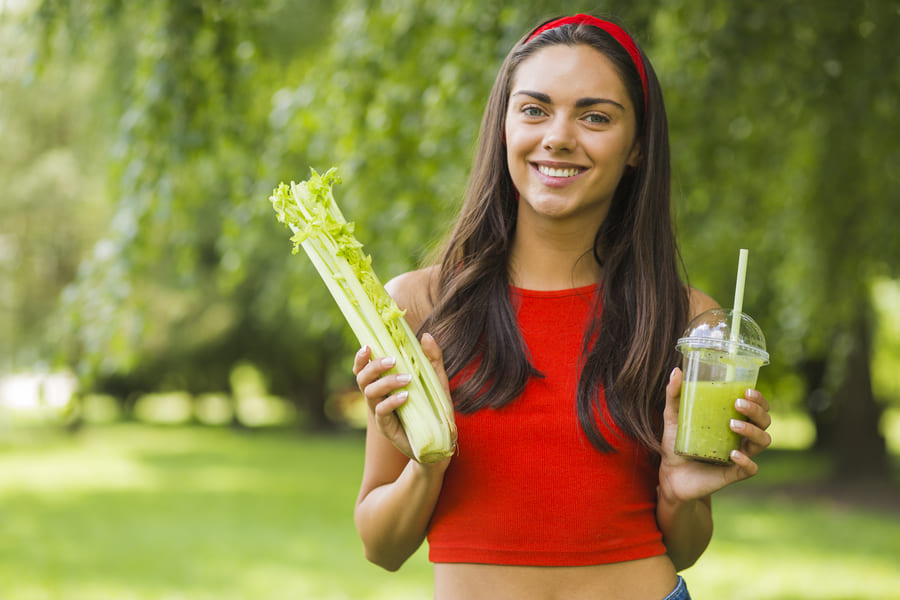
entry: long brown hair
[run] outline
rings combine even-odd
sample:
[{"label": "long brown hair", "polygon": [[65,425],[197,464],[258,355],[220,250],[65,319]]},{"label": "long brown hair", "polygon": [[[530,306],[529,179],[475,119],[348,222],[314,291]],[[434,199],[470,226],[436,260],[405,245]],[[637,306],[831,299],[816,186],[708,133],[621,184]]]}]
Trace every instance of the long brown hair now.
[{"label": "long brown hair", "polygon": [[602,264],[601,306],[597,306],[586,336],[576,402],[579,423],[592,444],[603,452],[612,450],[606,413],[601,409],[599,389],[604,389],[609,415],[625,434],[658,451],[667,374],[678,363],[674,344],[688,317],[688,296],[681,272],[670,207],[670,163],[667,120],[659,83],[649,61],[643,58],[648,81],[647,106],[636,66],[624,48],[602,29],[588,25],[567,25],[546,31],[527,43],[530,32],[518,42],[503,62],[488,100],[464,201],[442,255],[433,311],[420,330],[431,332],[442,345],[448,375],[452,378],[466,371],[452,395],[457,410],[463,413],[506,405],[521,394],[529,378],[540,374],[529,361],[510,298],[508,259],[516,223],[517,199],[506,161],[503,133],[512,78],[522,61],[548,45],[589,45],[611,60],[624,82],[636,111],[638,138],[643,155],[639,165],[625,173],[617,188],[608,215],[596,234],[593,258]]}]

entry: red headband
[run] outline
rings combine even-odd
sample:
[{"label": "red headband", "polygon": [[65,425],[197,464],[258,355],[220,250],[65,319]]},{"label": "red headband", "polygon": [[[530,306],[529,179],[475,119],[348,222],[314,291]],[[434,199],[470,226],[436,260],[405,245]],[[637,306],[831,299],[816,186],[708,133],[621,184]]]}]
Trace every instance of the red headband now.
[{"label": "red headband", "polygon": [[586,24],[594,26],[606,32],[616,39],[629,54],[638,71],[641,80],[645,106],[647,105],[647,78],[640,50],[628,33],[618,26],[610,22],[585,14],[578,14],[570,17],[564,17],[545,24],[535,31],[526,41],[527,43],[546,31],[570,24]]}]

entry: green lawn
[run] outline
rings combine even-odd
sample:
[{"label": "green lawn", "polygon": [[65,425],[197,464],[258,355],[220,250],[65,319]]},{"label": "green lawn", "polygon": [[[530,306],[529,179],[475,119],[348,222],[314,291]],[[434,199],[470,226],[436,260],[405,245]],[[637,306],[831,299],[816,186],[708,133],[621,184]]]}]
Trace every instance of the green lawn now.
[{"label": "green lawn", "polygon": [[[362,436],[312,437],[286,432],[235,432],[224,428],[161,427],[121,424],[89,428],[72,437],[44,434],[31,440],[0,443],[0,512],[3,522],[0,544],[0,597],[6,600],[186,599],[307,599],[397,600],[431,598],[431,571],[422,550],[397,574],[386,573],[364,561],[352,522],[352,509],[362,465]],[[799,498],[770,487],[784,480],[813,479],[823,472],[823,465],[798,452],[779,451],[764,459],[765,474],[722,495],[715,501],[716,533],[712,545],[697,565],[686,572],[695,599],[760,599],[896,599],[900,590],[900,509],[879,511],[847,507],[824,496]]]}]

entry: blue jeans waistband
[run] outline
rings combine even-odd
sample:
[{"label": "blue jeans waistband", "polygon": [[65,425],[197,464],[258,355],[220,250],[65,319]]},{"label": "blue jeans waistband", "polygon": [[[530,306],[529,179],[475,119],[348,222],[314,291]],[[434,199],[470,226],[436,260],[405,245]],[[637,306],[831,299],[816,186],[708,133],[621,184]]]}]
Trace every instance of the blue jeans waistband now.
[{"label": "blue jeans waistband", "polygon": [[678,576],[677,584],[674,590],[666,596],[663,600],[691,600],[691,598],[684,580],[681,576]]}]

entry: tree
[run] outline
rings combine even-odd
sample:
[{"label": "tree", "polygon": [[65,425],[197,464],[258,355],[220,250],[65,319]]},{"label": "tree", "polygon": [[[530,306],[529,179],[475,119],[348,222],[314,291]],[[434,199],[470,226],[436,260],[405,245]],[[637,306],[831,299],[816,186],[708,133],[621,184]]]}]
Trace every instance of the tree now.
[{"label": "tree", "polygon": [[[65,296],[69,356],[81,357],[86,373],[125,376],[132,386],[210,387],[222,383],[221,368],[242,357],[268,369],[269,379],[299,399],[301,389],[316,390],[308,406],[320,406],[324,391],[347,383],[351,341],[340,317],[307,261],[288,256],[286,239],[264,199],[278,181],[306,178],[308,164],[322,170],[337,164],[346,182],[335,190],[384,279],[416,265],[437,243],[461,196],[484,102],[499,63],[523,30],[560,10],[550,1],[433,3],[416,0],[347,0],[334,9],[329,3],[226,2],[159,0],[134,5],[108,0],[87,6],[61,0],[43,0],[41,15],[50,26],[69,22],[69,38],[105,39],[95,52],[117,81],[129,82],[122,95],[109,91],[121,115],[119,153],[112,172],[117,199],[112,229]],[[670,120],[680,239],[691,282],[729,304],[739,247],[752,249],[745,309],[756,317],[767,334],[774,361],[762,378],[775,392],[799,387],[829,410],[817,412],[821,443],[850,464],[882,471],[885,464],[877,426],[877,406],[865,368],[872,328],[870,283],[877,277],[896,278],[900,241],[894,232],[898,189],[896,120],[900,73],[891,35],[899,19],[896,2],[792,1],[762,4],[744,0],[672,0],[668,2],[605,2],[600,9],[625,20],[653,61],[664,88]],[[312,28],[286,18],[302,8]],[[595,2],[565,7],[566,12],[593,10]],[[865,452],[858,457],[842,451],[845,445]]]},{"label": "tree", "polygon": [[[328,51],[299,64],[288,56],[313,47],[329,29],[330,3],[300,3],[283,9],[262,0],[247,4],[163,0],[131,6],[110,0],[87,7],[63,0],[44,0],[39,11],[51,42],[59,24],[80,53],[108,62],[115,79],[128,85],[108,88],[121,112],[118,159],[112,164],[116,202],[112,228],[66,292],[59,333],[66,342],[66,359],[77,361],[88,384],[126,395],[156,387],[217,388],[226,385],[228,365],[241,358],[262,367],[278,390],[295,398],[324,424],[323,391],[347,377],[348,331],[310,266],[286,253],[287,239],[264,199],[277,181],[305,177],[307,166],[339,164],[346,183],[338,192],[376,257],[380,272],[388,276],[416,265],[460,192],[482,105],[493,73],[463,68],[492,56],[497,62],[522,28],[527,6],[511,10],[496,2],[438,6],[421,3],[348,2],[341,9]],[[283,46],[269,42],[270,25],[301,8],[319,26],[285,35]],[[88,33],[106,40],[105,55],[96,55],[82,42]],[[437,79],[425,60],[444,65]],[[304,388],[317,391],[300,400]]]},{"label": "tree", "polygon": [[828,411],[815,413],[821,445],[835,456],[840,476],[886,473],[887,465],[883,439],[878,429],[878,411],[868,375],[872,280],[878,275],[897,276],[898,247],[894,209],[898,201],[896,157],[898,71],[896,53],[885,51],[899,21],[895,3],[789,2],[774,5],[745,2],[706,2],[681,5],[664,33],[679,51],[667,57],[679,63],[673,72],[698,75],[668,82],[675,93],[674,134],[688,141],[678,158],[688,196],[680,220],[688,261],[713,276],[707,280],[715,289],[729,290],[730,264],[740,244],[753,248],[749,306],[757,311],[772,346],[777,370],[797,371],[809,379],[808,392]]},{"label": "tree", "polygon": [[[65,293],[55,335],[63,341],[63,360],[76,364],[88,387],[115,389],[125,396],[143,390],[176,387],[202,391],[227,389],[229,368],[238,360],[249,360],[264,370],[275,387],[300,404],[310,403],[300,391],[319,384],[325,358],[319,350],[336,345],[320,338],[334,338],[340,322],[327,311],[313,307],[300,279],[290,277],[301,269],[301,263],[288,261],[289,243],[265,203],[275,169],[259,157],[269,157],[268,101],[284,72],[295,76],[302,68],[296,57],[316,43],[318,29],[308,29],[301,36],[279,23],[298,7],[327,26],[331,8],[328,2],[280,3],[187,2],[167,0],[128,5],[113,0],[89,4],[46,0],[38,10],[49,52],[62,43],[83,60],[96,59],[110,75],[106,89],[120,118],[111,170],[115,207],[110,227]],[[317,426],[326,425],[323,410],[311,411]]]},{"label": "tree", "polygon": [[42,363],[49,350],[40,341],[61,290],[74,276],[81,256],[88,252],[96,234],[107,217],[108,200],[101,181],[88,175],[103,169],[100,148],[105,138],[97,134],[108,124],[103,111],[89,111],[97,85],[96,73],[75,63],[62,60],[48,66],[43,77],[32,77],[29,61],[36,48],[35,38],[18,26],[16,13],[6,14],[0,9],[0,131],[3,142],[0,149],[0,290],[0,372],[20,370]]}]

